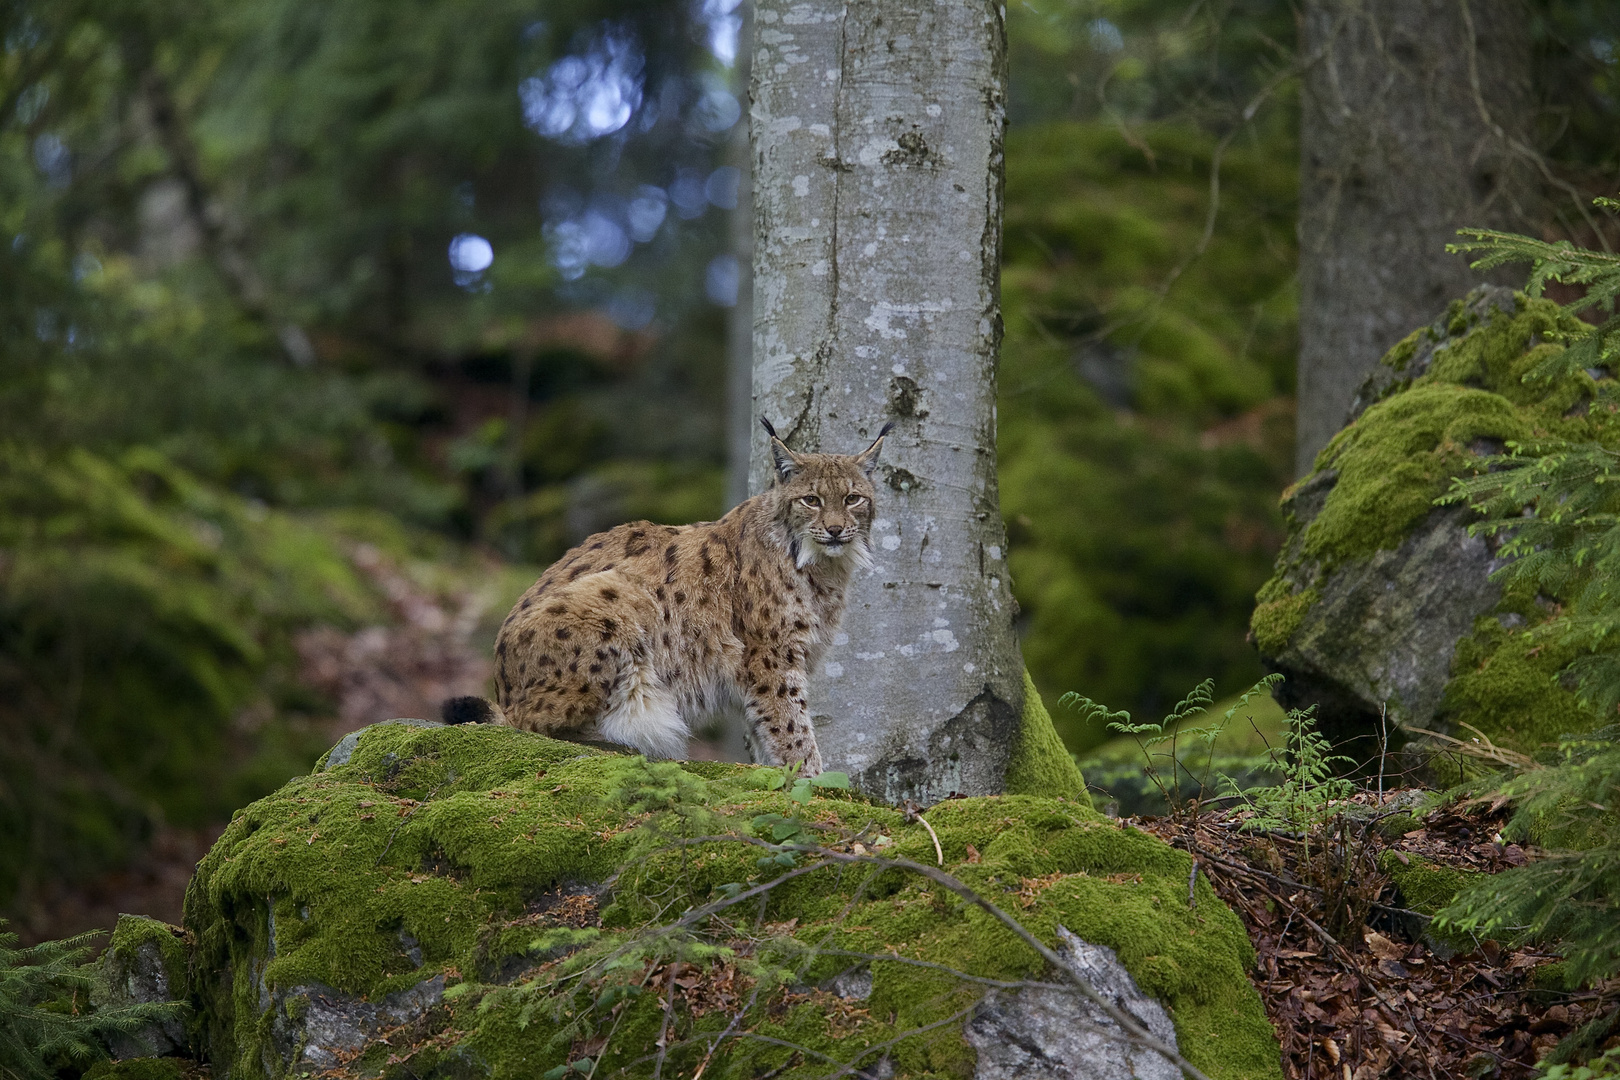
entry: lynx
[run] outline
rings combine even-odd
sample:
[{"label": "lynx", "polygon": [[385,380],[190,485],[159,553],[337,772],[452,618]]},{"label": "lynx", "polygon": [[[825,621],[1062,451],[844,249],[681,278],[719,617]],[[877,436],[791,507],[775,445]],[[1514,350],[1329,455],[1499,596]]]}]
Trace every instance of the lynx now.
[{"label": "lynx", "polygon": [[871,565],[869,538],[876,494],[872,479],[889,423],[867,449],[856,455],[794,453],[782,442],[764,419],[775,471],[771,489],[744,502],[717,521],[674,527],[636,521],[590,537],[547,570],[519,600],[499,631],[496,646],[496,705],[475,697],[446,701],[446,720],[490,720],[556,736],[623,744],[658,757],[684,757],[689,735],[688,719],[736,701],[744,705],[755,755],[814,777],[824,766],[807,709],[807,680],[841,620],[852,572]]}]

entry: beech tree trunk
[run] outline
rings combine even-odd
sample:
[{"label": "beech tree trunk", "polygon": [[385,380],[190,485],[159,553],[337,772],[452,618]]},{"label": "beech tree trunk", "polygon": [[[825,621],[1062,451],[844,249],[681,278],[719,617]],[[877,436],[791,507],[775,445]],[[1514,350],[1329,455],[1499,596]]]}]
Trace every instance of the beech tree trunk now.
[{"label": "beech tree trunk", "polygon": [[1309,473],[1316,454],[1342,426],[1355,391],[1383,353],[1481,281],[1463,258],[1444,251],[1460,226],[1524,228],[1536,195],[1535,165],[1528,151],[1531,111],[1529,26],[1522,0],[1304,0],[1301,39],[1302,55],[1316,58],[1304,76],[1301,123],[1300,262],[1301,291],[1297,453],[1298,473]]},{"label": "beech tree trunk", "polygon": [[[850,453],[865,447],[888,419],[898,425],[884,446],[873,545],[877,569],[859,575],[841,631],[812,684],[812,713],[826,768],[849,772],[859,788],[884,798],[930,803],[955,792],[982,794],[1001,790],[1023,703],[1022,663],[1016,641],[997,488],[995,390],[1000,335],[999,280],[1006,80],[1004,15],[996,0],[759,0],[755,11],[751,132],[754,160],[754,412],[768,417],[795,450]],[[770,481],[766,441],[755,428],[750,486],[757,491]]]},{"label": "beech tree trunk", "polygon": [[[737,205],[730,215],[729,234],[732,252],[739,261],[739,285],[736,303],[728,314],[726,335],[727,357],[727,454],[726,507],[733,507],[748,497],[753,432],[759,427],[752,400],[753,275],[752,260],[754,221],[752,194],[752,153],[749,137],[750,124],[745,116],[732,132],[726,151],[726,163],[740,169]],[[753,5],[745,1],[736,9],[742,20],[733,72],[734,91],[746,102],[749,94],[753,43]]]}]

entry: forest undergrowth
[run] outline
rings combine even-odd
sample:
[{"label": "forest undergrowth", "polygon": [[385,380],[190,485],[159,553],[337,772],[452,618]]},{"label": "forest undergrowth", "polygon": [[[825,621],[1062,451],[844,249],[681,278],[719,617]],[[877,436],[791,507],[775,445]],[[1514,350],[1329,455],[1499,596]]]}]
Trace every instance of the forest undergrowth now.
[{"label": "forest undergrowth", "polygon": [[[1242,919],[1258,955],[1252,978],[1280,1040],[1287,1077],[1528,1077],[1620,1047],[1620,981],[1610,969],[1591,979],[1574,973],[1569,959],[1582,945],[1511,924],[1487,926],[1468,918],[1468,897],[1490,894],[1492,876],[1558,858],[1512,828],[1512,787],[1496,788],[1505,754],[1487,742],[1454,740],[1445,771],[1477,777],[1467,788],[1444,794],[1419,785],[1436,770],[1428,752],[1385,753],[1354,779],[1343,774],[1354,762],[1335,754],[1307,712],[1291,712],[1280,740],[1249,769],[1275,772],[1277,783],[1240,789],[1229,777],[1211,778],[1221,759],[1177,750],[1189,743],[1211,746],[1233,720],[1243,724],[1247,696],[1212,723],[1194,727],[1209,698],[1207,683],[1178,705],[1162,724],[1141,724],[1080,697],[1069,700],[1085,711],[1105,713],[1111,727],[1138,741],[1147,783],[1156,787],[1168,813],[1123,819],[1194,857],[1186,901],[1192,905],[1200,874]],[[1522,755],[1511,756],[1511,773],[1520,780],[1547,767]],[[1619,1050],[1594,1066],[1613,1068]],[[1254,694],[1269,689],[1274,675],[1256,686]]]}]

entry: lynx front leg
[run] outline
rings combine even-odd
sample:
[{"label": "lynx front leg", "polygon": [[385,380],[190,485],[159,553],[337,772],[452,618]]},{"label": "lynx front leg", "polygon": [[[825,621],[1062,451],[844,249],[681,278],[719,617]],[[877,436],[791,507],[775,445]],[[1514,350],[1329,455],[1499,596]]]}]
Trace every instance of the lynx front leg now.
[{"label": "lynx front leg", "polygon": [[755,678],[745,695],[748,719],[755,744],[779,765],[801,764],[800,774],[809,778],[822,773],[822,762],[806,706],[805,679],[802,671],[778,670],[769,678]]}]

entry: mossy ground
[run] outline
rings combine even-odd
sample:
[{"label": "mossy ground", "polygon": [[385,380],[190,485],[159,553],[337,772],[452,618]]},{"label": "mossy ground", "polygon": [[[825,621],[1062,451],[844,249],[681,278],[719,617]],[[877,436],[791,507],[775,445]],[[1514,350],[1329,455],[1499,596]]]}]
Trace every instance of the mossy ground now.
[{"label": "mossy ground", "polygon": [[[1501,452],[1507,442],[1548,436],[1620,447],[1620,394],[1610,372],[1580,372],[1556,381],[1524,381],[1526,373],[1564,347],[1552,339],[1587,329],[1551,301],[1515,294],[1511,310],[1458,300],[1439,323],[1414,332],[1383,357],[1389,383],[1381,400],[1371,405],[1318,455],[1314,472],[1289,492],[1298,492],[1337,473],[1319,511],[1305,521],[1289,519],[1289,535],[1273,577],[1259,592],[1250,630],[1264,655],[1281,655],[1334,568],[1397,546],[1431,513],[1453,478],[1476,471],[1480,457]],[[1589,729],[1594,722],[1555,677],[1571,657],[1524,641],[1523,630],[1549,618],[1552,603],[1506,594],[1494,616],[1477,620],[1473,634],[1459,641],[1441,710],[1442,723],[1471,725],[1501,745],[1531,754],[1562,731]],[[1415,357],[1432,350],[1427,370],[1417,371]]]},{"label": "mossy ground", "polygon": [[[231,972],[231,982],[204,982],[195,989],[199,1021],[219,1067],[243,1078],[267,1072],[268,996],[313,982],[373,1000],[441,973],[452,987],[448,1004],[434,1011],[414,1057],[383,1049],[353,1067],[404,1076],[486,1071],[498,1077],[535,1077],[589,1049],[603,1072],[641,1060],[631,1073],[648,1073],[665,1008],[656,992],[627,997],[584,1020],[610,1042],[555,1038],[591,1001],[490,984],[547,958],[529,951],[537,936],[561,924],[565,887],[616,880],[601,909],[596,949],[620,944],[688,908],[784,872],[758,866],[760,848],[724,842],[677,848],[656,846],[683,820],[700,828],[797,811],[768,769],[710,763],[655,765],[497,727],[417,728],[386,724],[366,731],[349,763],[299,779],[241,811],[199,868],[187,897],[186,926],[196,934],[194,970]],[[1052,942],[1057,923],[1115,951],[1142,988],[1171,1009],[1184,1053],[1213,1077],[1275,1077],[1279,1071],[1276,1039],[1245,973],[1254,957],[1242,925],[1200,879],[1197,909],[1187,907],[1188,856],[1064,797],[1006,796],[948,801],[927,811],[950,870]],[[957,1019],[917,1032],[970,1006],[980,991],[947,971],[873,960],[871,997],[849,1002],[814,988],[856,961],[826,954],[828,948],[932,962],[981,976],[1011,979],[1040,974],[1041,962],[1002,927],[921,878],[826,868],[784,882],[735,915],[738,955],[792,957],[797,983],[761,994],[736,1038],[711,1060],[704,1075],[746,1077],[783,1066],[783,1077],[825,1073],[823,1054],[841,1060],[913,1031],[886,1051],[901,1076],[966,1076],[974,1060]],[[895,810],[843,792],[820,792],[801,812],[812,824],[891,837],[881,852],[933,863],[929,832]],[[688,1075],[704,1056],[692,1033],[726,1026],[727,1010],[704,1011],[676,1007],[667,1073]],[[693,962],[700,979],[716,979],[731,961],[722,956]],[[654,970],[638,960],[630,983]]]}]

